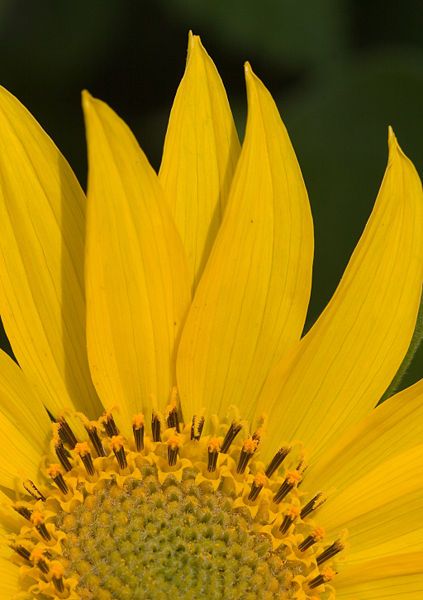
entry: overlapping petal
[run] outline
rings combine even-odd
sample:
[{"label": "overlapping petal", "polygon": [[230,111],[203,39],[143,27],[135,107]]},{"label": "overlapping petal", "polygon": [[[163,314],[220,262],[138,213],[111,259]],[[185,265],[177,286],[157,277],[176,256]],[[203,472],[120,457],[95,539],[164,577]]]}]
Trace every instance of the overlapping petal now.
[{"label": "overlapping petal", "polygon": [[415,600],[421,597],[423,592],[423,578],[421,566],[423,561],[423,552],[416,553],[406,553],[398,555],[394,555],[388,559],[386,557],[347,567],[337,578],[336,585],[336,598],[343,600],[385,600],[391,597],[397,600]]},{"label": "overlapping petal", "polygon": [[85,226],[85,197],[69,165],[49,138],[23,106],[8,91],[0,89],[0,313],[15,354],[25,373],[42,393],[46,405],[55,413],[73,405],[94,416],[99,411],[99,403],[90,379],[85,342],[85,307],[83,283],[84,230]]},{"label": "overlapping petal", "polygon": [[0,556],[0,596],[3,598],[13,598],[16,594],[19,587],[19,578],[20,572],[19,567],[6,558]]},{"label": "overlapping petal", "polygon": [[221,222],[239,152],[239,142],[224,87],[215,66],[203,47],[198,36],[190,34],[186,69],[174,100],[165,141],[159,177],[168,199],[173,217],[185,247],[194,288],[202,272]]},{"label": "overlapping petal", "polygon": [[86,265],[87,333],[89,360],[93,381],[106,408],[120,405],[128,420],[137,412],[156,406],[164,406],[174,383],[174,357],[175,345],[189,301],[189,282],[182,244],[172,220],[157,177],[127,126],[107,105],[85,94],[83,100],[87,129],[89,165]]},{"label": "overlapping petal", "polygon": [[10,489],[16,489],[16,483],[30,479],[36,481],[39,477],[42,458],[48,447],[48,441],[51,430],[50,422],[46,412],[38,397],[31,390],[23,374],[7,355],[0,353],[0,402],[1,406],[0,415],[0,454],[3,458],[0,462],[0,485]]},{"label": "overlapping petal", "polygon": [[[373,556],[373,548],[382,545],[388,556],[397,553],[397,538],[423,528],[423,514],[421,510],[423,502],[423,445],[419,444],[387,459],[373,460],[373,466],[369,466],[366,472],[344,486],[337,492],[331,494],[327,502],[319,511],[319,522],[327,531],[331,537],[344,528],[348,528],[348,560],[354,561],[355,552],[360,553],[362,559],[369,559]],[[419,549],[423,551],[423,540],[421,540]]]},{"label": "overlapping petal", "polygon": [[186,413],[217,412],[223,417],[231,403],[242,409],[242,417],[249,417],[268,370],[299,337],[303,326],[309,296],[313,243],[312,225],[307,196],[299,167],[287,133],[270,94],[247,65],[246,74],[249,108],[246,134],[223,222],[193,302],[182,337],[177,360],[178,384]]},{"label": "overlapping petal", "polygon": [[394,134],[390,130],[389,143],[389,161],[373,212],[333,298],[316,323],[302,341],[287,370],[286,364],[282,363],[275,367],[264,387],[261,401],[271,405],[272,418],[269,423],[267,439],[276,445],[280,439],[301,439],[315,455],[330,446],[343,429],[359,420],[373,408],[394,376],[407,350],[413,333],[421,295],[423,263],[423,199],[421,183],[413,165],[400,149]]},{"label": "overlapping petal", "polygon": [[352,426],[324,452],[320,459],[307,470],[307,486],[312,489],[316,489],[324,485],[326,489],[334,488],[339,491],[363,475],[377,464],[418,444],[422,438],[423,408],[423,379],[419,382],[390,398],[367,415],[364,419]]},{"label": "overlapping petal", "polygon": [[40,456],[44,453],[48,443],[48,438],[51,432],[50,421],[46,410],[36,392],[31,386],[23,372],[10,357],[0,350],[0,410],[2,414],[16,429],[24,434],[26,438],[38,452]]}]

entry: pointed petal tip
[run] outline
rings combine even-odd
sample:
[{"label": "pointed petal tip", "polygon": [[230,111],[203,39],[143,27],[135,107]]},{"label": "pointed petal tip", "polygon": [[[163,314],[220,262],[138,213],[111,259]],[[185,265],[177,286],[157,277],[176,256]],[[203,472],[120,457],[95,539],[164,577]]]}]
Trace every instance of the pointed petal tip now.
[{"label": "pointed petal tip", "polygon": [[397,157],[398,157],[406,161],[407,164],[411,167],[413,172],[418,176],[417,172],[415,171],[415,167],[412,161],[403,150],[399,143],[392,126],[388,125],[388,161],[391,162]]},{"label": "pointed petal tip", "polygon": [[389,125],[388,128],[388,146],[390,156],[391,154],[394,150],[400,150],[400,149],[397,138],[391,125]]},{"label": "pointed petal tip", "polygon": [[258,79],[253,70],[250,62],[248,61],[247,60],[244,64],[244,70],[245,78],[248,84],[248,81],[253,79],[254,78]]},{"label": "pointed petal tip", "polygon": [[84,111],[88,110],[93,104],[95,100],[95,99],[90,93],[88,90],[84,89],[81,93],[81,100]]},{"label": "pointed petal tip", "polygon": [[190,29],[188,36],[188,47],[187,56],[188,60],[194,53],[201,55],[202,53],[206,55],[206,51],[202,43],[200,35],[195,34]]}]

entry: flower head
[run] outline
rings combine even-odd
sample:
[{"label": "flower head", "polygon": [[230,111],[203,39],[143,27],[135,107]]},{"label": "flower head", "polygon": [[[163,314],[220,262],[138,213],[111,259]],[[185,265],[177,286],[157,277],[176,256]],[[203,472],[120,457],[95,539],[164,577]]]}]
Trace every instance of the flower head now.
[{"label": "flower head", "polygon": [[420,180],[390,129],[388,166],[371,216],[331,301],[309,332],[301,338],[310,293],[313,246],[312,222],[306,190],[290,140],[269,91],[246,64],[248,115],[245,138],[241,149],[223,86],[214,65],[196,36],[190,36],[187,65],[171,113],[160,170],[156,175],[128,127],[107,105],[84,92],[83,103],[87,129],[89,172],[87,200],[64,158],[28,112],[5,89],[0,92],[0,311],[20,368],[3,353],[0,357],[0,492],[3,500],[0,591],[2,597],[127,599],[136,598],[382,598],[393,588],[399,597],[415,598],[421,590],[422,530],[422,448],[423,380],[374,409],[398,369],[411,341],[421,296],[423,265],[423,200]]}]

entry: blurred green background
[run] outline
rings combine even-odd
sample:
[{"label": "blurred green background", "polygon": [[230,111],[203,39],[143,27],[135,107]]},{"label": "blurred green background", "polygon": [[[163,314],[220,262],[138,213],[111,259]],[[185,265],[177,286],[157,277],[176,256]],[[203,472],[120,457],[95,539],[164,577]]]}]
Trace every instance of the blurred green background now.
[{"label": "blurred green background", "polygon": [[[86,88],[109,103],[131,125],[153,165],[158,168],[166,124],[173,97],[184,68],[188,29],[198,33],[220,70],[240,130],[242,134],[246,109],[242,65],[247,58],[273,93],[293,140],[309,193],[315,222],[316,252],[312,300],[307,323],[308,328],[330,298],[372,207],[384,170],[387,154],[387,125],[392,124],[404,150],[412,158],[419,172],[423,173],[423,13],[421,0],[307,0],[300,2],[293,0],[237,0],[224,2],[217,0],[96,0],[50,1],[0,0],[0,82],[22,100],[49,133],[72,164],[84,187],[86,176],[86,157],[79,91]],[[423,352],[420,348],[402,384],[408,384],[423,376]]]}]

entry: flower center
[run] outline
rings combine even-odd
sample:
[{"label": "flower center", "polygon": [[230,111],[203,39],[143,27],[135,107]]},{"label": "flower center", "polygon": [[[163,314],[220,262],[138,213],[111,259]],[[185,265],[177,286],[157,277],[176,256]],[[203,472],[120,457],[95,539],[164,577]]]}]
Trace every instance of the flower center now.
[{"label": "flower center", "polygon": [[334,577],[333,558],[344,547],[339,540],[329,544],[323,542],[324,532],[310,517],[324,500],[319,494],[306,501],[297,487],[304,469],[302,462],[290,464],[291,448],[281,448],[267,467],[254,458],[260,439],[259,432],[242,440],[241,425],[235,422],[228,426],[215,424],[214,435],[202,435],[204,420],[193,419],[192,424],[181,429],[176,411],[169,410],[166,420],[153,414],[151,436],[144,435],[144,418],[139,414],[133,420],[133,440],[129,441],[119,432],[111,414],[105,415],[100,422],[84,422],[91,443],[78,442],[65,420],[59,422],[53,444],[59,463],[50,464],[46,471],[53,485],[36,487],[33,482],[26,482],[25,488],[33,500],[16,502],[15,509],[27,520],[19,534],[13,537],[11,545],[16,552],[22,573],[22,587],[34,597],[109,600],[176,598],[283,599],[327,598],[334,591],[328,582]]}]

